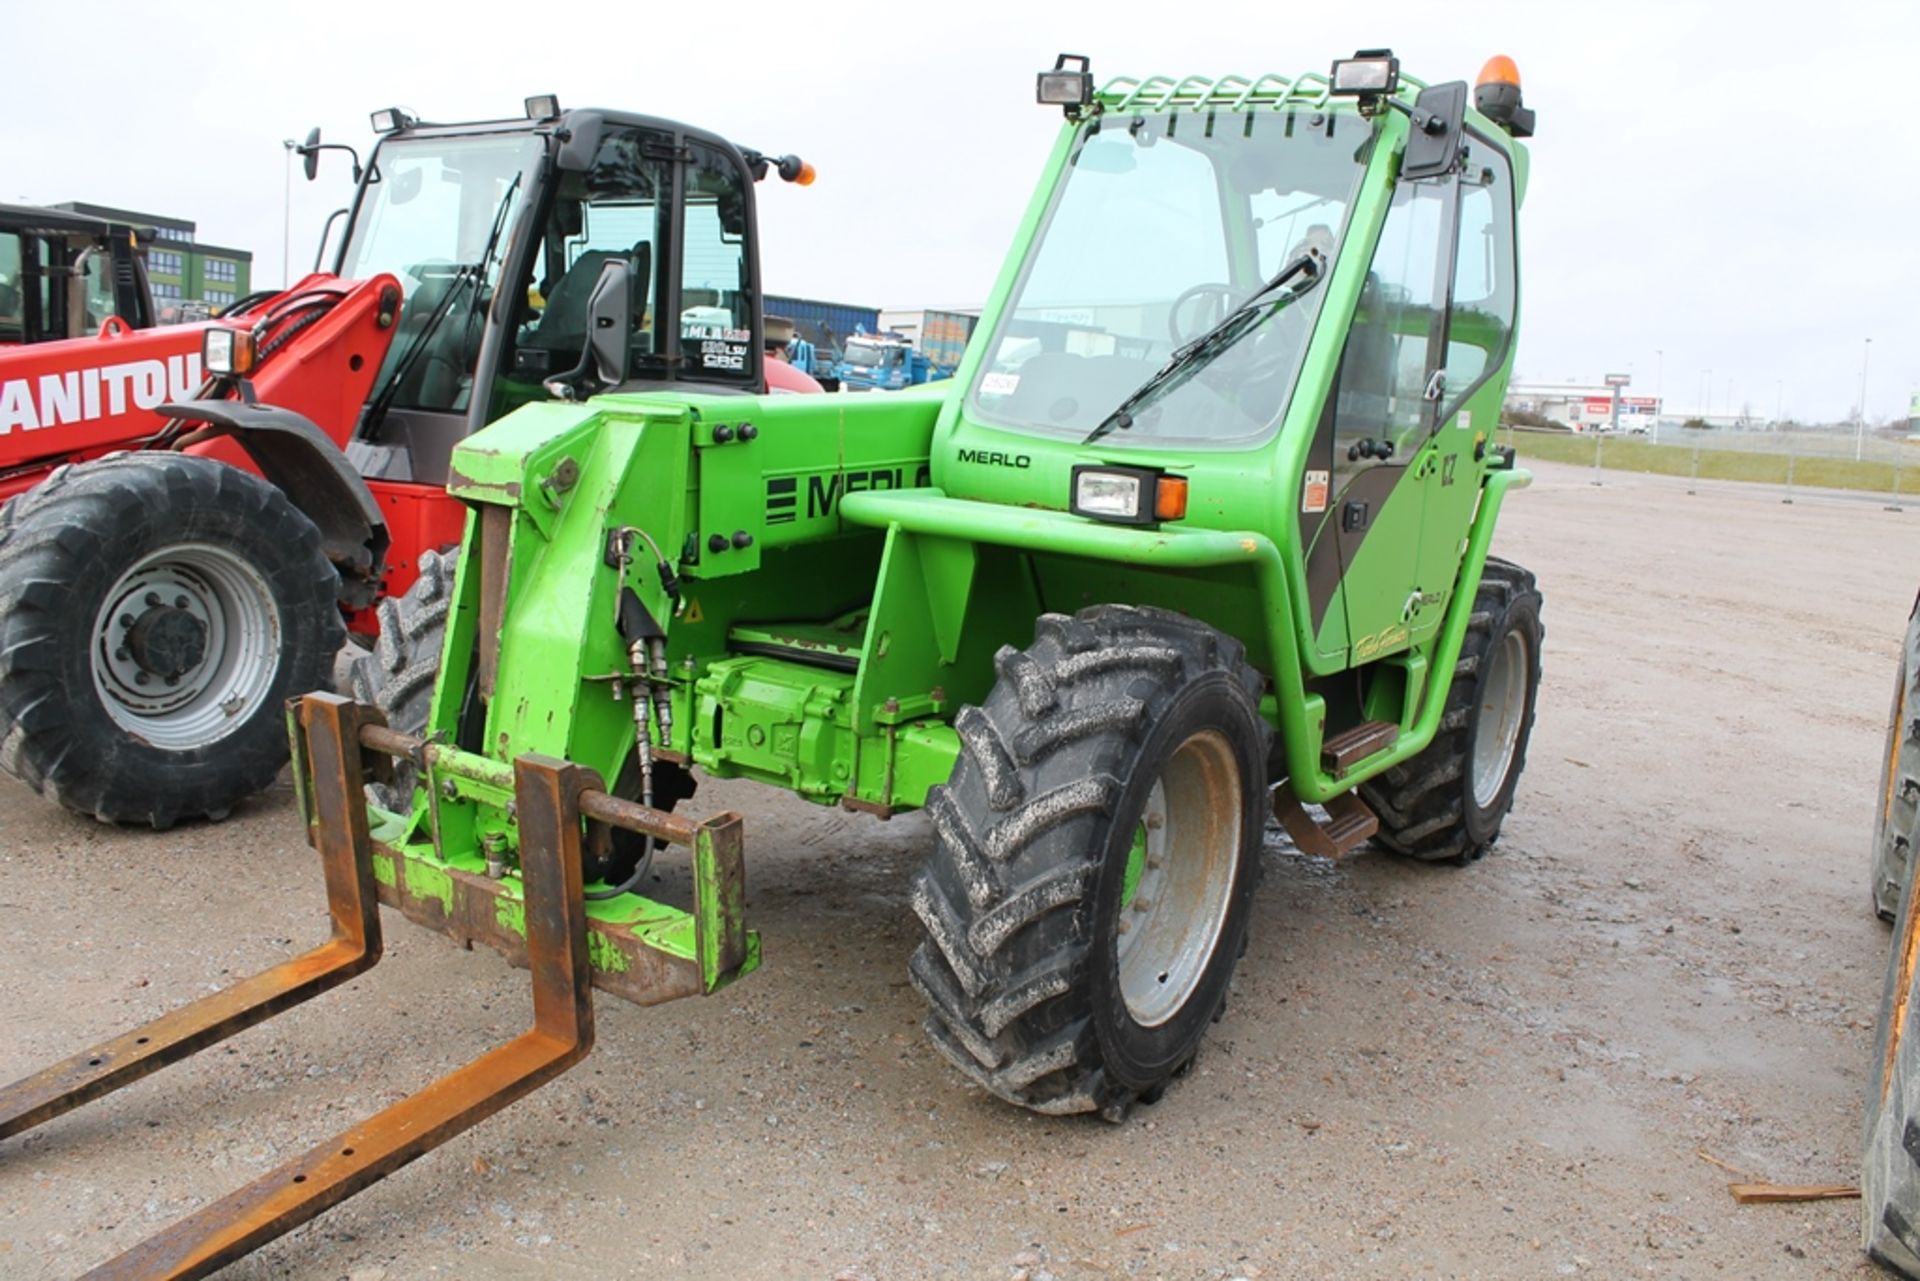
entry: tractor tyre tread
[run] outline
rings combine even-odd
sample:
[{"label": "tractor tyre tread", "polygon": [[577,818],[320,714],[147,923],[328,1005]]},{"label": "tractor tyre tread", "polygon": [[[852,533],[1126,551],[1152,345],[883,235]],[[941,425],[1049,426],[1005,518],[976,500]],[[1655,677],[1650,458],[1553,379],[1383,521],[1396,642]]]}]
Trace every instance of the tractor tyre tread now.
[{"label": "tractor tyre tread", "polygon": [[[426,550],[417,557],[418,576],[403,594],[382,598],[375,609],[380,632],[372,648],[352,654],[347,663],[347,690],[355,700],[380,708],[393,730],[414,735],[424,733],[429,720],[435,678],[439,670],[458,553]],[[409,811],[418,768],[408,760],[395,761],[393,782],[368,784],[368,798],[381,808],[404,815]]]},{"label": "tractor tyre tread", "polygon": [[1871,893],[1874,910],[1883,921],[1892,922],[1896,916],[1915,837],[1916,829],[1920,829],[1920,601],[1909,619],[1894,687],[1885,748],[1882,757],[1881,799],[1874,836]]},{"label": "tractor tyre tread", "polygon": [[[1896,916],[1892,942],[1888,949],[1863,1108],[1861,1189],[1863,1247],[1872,1258],[1909,1281],[1920,1281],[1920,965],[1920,943],[1913,884],[1914,860],[1907,860],[1893,888]],[[1910,840],[1920,834],[1911,805],[1893,818]]]}]

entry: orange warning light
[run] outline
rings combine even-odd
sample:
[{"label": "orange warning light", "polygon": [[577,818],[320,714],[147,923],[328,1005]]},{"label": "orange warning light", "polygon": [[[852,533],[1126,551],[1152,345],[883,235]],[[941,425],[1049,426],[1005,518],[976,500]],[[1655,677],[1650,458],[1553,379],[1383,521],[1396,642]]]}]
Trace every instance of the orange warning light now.
[{"label": "orange warning light", "polygon": [[1476,81],[1476,87],[1494,84],[1509,85],[1518,88],[1521,84],[1520,74],[1512,58],[1505,55],[1495,55],[1486,61]]}]

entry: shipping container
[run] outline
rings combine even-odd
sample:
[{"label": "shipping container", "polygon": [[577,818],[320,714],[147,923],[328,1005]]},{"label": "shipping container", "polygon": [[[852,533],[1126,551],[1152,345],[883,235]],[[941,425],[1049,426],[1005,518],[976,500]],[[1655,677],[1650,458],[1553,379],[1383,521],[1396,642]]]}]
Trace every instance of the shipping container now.
[{"label": "shipping container", "polygon": [[939,368],[950,371],[958,367],[978,318],[967,312],[930,311],[925,314],[919,345],[921,351]]},{"label": "shipping container", "polygon": [[942,375],[951,374],[958,365],[978,318],[977,313],[939,309],[889,310],[882,311],[880,319],[883,330],[897,333],[910,340]]}]

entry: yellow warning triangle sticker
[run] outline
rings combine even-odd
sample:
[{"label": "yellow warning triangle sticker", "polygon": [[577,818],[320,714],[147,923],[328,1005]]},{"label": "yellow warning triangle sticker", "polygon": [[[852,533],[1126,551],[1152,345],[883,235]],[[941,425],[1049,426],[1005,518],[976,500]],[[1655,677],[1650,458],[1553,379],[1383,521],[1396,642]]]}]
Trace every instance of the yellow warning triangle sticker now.
[{"label": "yellow warning triangle sticker", "polygon": [[699,623],[705,620],[698,599],[690,598],[684,612],[681,616],[681,621],[691,624]]}]

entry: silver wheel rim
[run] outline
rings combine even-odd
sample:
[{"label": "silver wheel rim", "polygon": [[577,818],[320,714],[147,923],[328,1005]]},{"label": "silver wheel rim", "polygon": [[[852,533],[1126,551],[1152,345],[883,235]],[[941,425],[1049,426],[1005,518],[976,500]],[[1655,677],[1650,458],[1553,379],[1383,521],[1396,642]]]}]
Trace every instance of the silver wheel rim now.
[{"label": "silver wheel rim", "polygon": [[1232,744],[1216,730],[1203,730],[1189,737],[1173,754],[1150,792],[1136,834],[1136,849],[1144,836],[1144,859],[1137,882],[1118,912],[1117,966],[1121,993],[1130,1018],[1145,1028],[1163,1025],[1187,1005],[1215,953],[1226,921],[1241,852],[1242,785]]},{"label": "silver wheel rim", "polygon": [[169,547],[141,559],[114,583],[97,615],[90,649],[93,680],[104,707],[117,725],[156,748],[171,751],[191,750],[215,743],[246,722],[266,698],[279,666],[282,624],[267,581],[253,565],[229,550],[208,544],[190,543]]},{"label": "silver wheel rim", "polygon": [[1470,756],[1473,794],[1476,805],[1483,809],[1492,805],[1507,784],[1517,749],[1526,705],[1527,676],[1530,669],[1529,641],[1521,631],[1509,630],[1489,656],[1491,665],[1481,690],[1476,726]]}]

